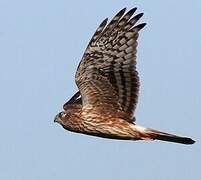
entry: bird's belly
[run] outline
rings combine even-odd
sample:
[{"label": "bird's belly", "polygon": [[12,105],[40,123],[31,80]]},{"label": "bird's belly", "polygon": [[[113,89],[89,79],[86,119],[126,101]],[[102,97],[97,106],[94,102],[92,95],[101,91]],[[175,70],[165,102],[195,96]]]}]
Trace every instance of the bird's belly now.
[{"label": "bird's belly", "polygon": [[133,128],[135,125],[124,120],[117,118],[111,118],[110,120],[101,118],[102,119],[97,118],[95,119],[88,119],[82,122],[82,126],[80,129],[79,133],[81,133],[89,135],[96,136],[104,138],[116,139],[127,140],[140,140],[139,135]]}]

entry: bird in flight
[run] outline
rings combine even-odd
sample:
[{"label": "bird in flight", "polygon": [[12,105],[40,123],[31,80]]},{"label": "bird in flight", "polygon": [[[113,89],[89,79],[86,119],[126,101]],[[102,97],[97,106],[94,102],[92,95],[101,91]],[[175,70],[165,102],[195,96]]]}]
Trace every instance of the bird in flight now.
[{"label": "bird in flight", "polygon": [[133,8],[127,12],[125,7],[115,15],[109,23],[107,18],[100,24],[89,43],[78,67],[76,73],[75,80],[79,90],[63,107],[64,110],[56,115],[54,121],[62,125],[64,129],[74,132],[111,139],[130,140],[159,140],[185,144],[193,144],[195,141],[190,138],[179,136],[140,126],[135,124],[135,111],[138,100],[139,92],[139,77],[136,68],[136,58],[137,40],[139,35],[139,31],[147,24],[143,23],[136,25],[137,21],[143,16],[143,12],[135,15],[137,8]]}]

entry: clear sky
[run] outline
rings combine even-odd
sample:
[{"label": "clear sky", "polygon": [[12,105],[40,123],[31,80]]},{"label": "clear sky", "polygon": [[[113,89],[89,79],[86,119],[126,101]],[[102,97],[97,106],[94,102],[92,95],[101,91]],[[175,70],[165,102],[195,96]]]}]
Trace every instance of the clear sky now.
[{"label": "clear sky", "polygon": [[[63,0],[54,1],[48,0],[0,0],[0,109],[1,114],[0,139],[0,180],[76,180],[80,179],[95,180],[113,179],[118,180],[138,180],[142,179],[165,180],[175,179],[179,180],[200,179],[201,157],[201,73],[201,1],[197,0],[188,1],[178,0],[163,1],[159,0],[152,1],[128,0],[104,0],[100,1],[86,0],[82,1],[75,0],[71,1]],[[111,18],[123,7],[138,7],[138,12],[145,12],[141,22],[146,22],[147,26],[141,31],[139,40],[137,65],[141,80],[141,92],[136,114],[137,124],[191,137],[198,141],[191,146],[156,141],[152,142],[117,141],[93,137],[67,132],[57,124],[53,123],[54,116],[62,110],[62,106],[77,90],[74,80],[75,71],[90,38],[101,21],[107,17]]]}]

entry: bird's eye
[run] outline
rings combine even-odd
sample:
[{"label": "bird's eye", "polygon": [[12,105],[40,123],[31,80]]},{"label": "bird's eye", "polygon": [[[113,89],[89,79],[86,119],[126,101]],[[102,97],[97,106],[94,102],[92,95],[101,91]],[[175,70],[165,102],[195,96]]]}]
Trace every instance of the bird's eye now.
[{"label": "bird's eye", "polygon": [[64,112],[62,112],[58,115],[62,118],[64,118],[66,115],[66,113]]}]

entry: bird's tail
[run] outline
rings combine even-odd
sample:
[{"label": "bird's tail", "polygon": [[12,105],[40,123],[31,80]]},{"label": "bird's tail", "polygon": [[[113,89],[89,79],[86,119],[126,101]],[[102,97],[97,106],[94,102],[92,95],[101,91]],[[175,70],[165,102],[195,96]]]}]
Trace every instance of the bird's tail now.
[{"label": "bird's tail", "polygon": [[[148,128],[143,128],[142,135],[142,139],[147,140],[158,140],[171,142],[185,144],[192,144],[196,142],[190,138],[186,137],[179,136],[172,134],[167,133],[152,129]],[[141,127],[140,128],[141,130]]]}]

